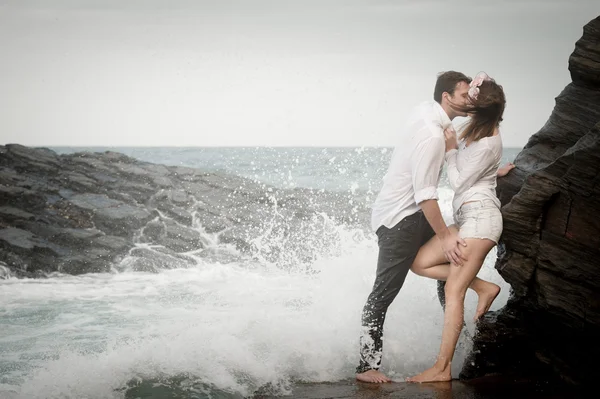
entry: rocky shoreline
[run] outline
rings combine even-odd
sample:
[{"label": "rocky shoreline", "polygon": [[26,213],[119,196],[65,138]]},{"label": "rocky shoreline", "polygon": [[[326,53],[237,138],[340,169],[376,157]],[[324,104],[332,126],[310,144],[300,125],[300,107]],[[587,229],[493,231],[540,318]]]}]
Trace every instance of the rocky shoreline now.
[{"label": "rocky shoreline", "polygon": [[[219,245],[231,244],[240,253],[250,256],[258,250],[254,245],[269,225],[269,233],[290,236],[306,234],[300,227],[321,214],[326,214],[338,223],[367,227],[368,209],[349,193],[330,193],[305,189],[281,190],[241,177],[177,166],[166,166],[144,162],[114,152],[59,155],[50,150],[10,144],[0,147],[0,271],[21,277],[40,277],[53,272],[76,274],[109,271],[125,259],[129,270],[153,271],[161,268],[190,266],[197,262],[190,256],[228,256],[215,252],[215,244],[207,241],[206,235],[215,235]],[[311,250],[302,251],[302,240],[291,240],[288,248],[301,256],[311,256]],[[276,253],[270,253],[270,261],[281,262]]]}]

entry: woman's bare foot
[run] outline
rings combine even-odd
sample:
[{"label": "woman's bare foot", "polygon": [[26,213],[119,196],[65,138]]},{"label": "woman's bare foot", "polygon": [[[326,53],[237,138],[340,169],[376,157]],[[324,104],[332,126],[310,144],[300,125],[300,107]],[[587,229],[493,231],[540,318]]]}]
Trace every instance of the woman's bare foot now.
[{"label": "woman's bare foot", "polygon": [[372,369],[365,372],[356,374],[356,379],[362,382],[373,383],[384,383],[391,382],[391,379],[390,379],[382,373],[377,370]]},{"label": "woman's bare foot", "polygon": [[476,293],[479,295],[478,303],[476,313],[473,320],[476,321],[486,313],[495,299],[498,295],[501,289],[498,285],[489,282],[485,282],[484,288]]},{"label": "woman's bare foot", "polygon": [[407,378],[406,382],[410,382],[421,383],[430,382],[451,381],[451,372],[450,367],[443,369],[435,366],[428,369],[414,377]]}]

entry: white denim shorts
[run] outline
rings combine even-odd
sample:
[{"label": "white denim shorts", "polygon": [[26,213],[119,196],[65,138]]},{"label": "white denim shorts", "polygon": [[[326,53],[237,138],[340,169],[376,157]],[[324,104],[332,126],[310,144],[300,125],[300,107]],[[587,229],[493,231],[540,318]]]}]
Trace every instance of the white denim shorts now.
[{"label": "white denim shorts", "polygon": [[472,202],[466,203],[461,206],[454,216],[457,225],[459,229],[459,235],[464,239],[469,238],[484,239],[488,239],[493,241],[497,244],[503,229],[502,216],[500,210],[492,200],[479,200]]}]

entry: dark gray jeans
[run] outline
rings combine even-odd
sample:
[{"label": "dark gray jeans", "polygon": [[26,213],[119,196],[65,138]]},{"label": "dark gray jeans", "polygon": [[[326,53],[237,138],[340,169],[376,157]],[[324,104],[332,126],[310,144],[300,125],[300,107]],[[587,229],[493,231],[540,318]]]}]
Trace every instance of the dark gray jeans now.
[{"label": "dark gray jeans", "polygon": [[362,330],[360,340],[360,363],[357,369],[357,374],[372,369],[378,370],[381,364],[383,327],[387,310],[400,290],[420,247],[435,235],[422,211],[418,212],[403,219],[391,229],[381,226],[377,231],[379,251],[375,283],[362,312]]}]

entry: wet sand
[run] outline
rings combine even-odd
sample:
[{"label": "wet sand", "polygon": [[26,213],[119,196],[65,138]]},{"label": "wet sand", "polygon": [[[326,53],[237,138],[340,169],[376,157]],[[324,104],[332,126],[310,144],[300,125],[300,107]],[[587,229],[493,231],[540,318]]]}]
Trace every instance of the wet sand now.
[{"label": "wet sand", "polygon": [[574,389],[549,383],[523,379],[519,380],[503,377],[487,377],[467,382],[455,380],[450,382],[417,384],[402,382],[395,382],[384,384],[373,384],[363,383],[352,380],[325,383],[301,383],[294,385],[290,396],[255,396],[255,399],[292,398],[319,399],[324,398],[341,399],[345,398],[362,399],[389,398],[440,399],[502,399],[506,398],[553,399],[575,398],[582,397]]}]

